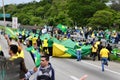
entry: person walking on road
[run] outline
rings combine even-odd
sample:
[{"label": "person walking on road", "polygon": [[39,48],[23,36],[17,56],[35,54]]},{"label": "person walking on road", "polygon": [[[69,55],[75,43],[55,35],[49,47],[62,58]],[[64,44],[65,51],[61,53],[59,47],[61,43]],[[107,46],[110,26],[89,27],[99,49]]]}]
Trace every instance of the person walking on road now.
[{"label": "person walking on road", "polygon": [[95,42],[92,47],[92,55],[93,61],[95,61],[97,54],[97,50],[98,48],[96,44],[95,46]]},{"label": "person walking on road", "polygon": [[108,59],[110,62],[110,56],[112,49],[112,47],[109,43],[106,48],[108,49],[110,53],[109,54]]},{"label": "person walking on road", "polygon": [[53,48],[53,44],[52,35],[48,41],[48,48],[49,56],[52,56]]},{"label": "person walking on road", "polygon": [[76,44],[74,47],[74,48],[76,51],[77,61],[81,61],[81,55],[82,57],[81,52],[81,46],[80,48],[79,44]]},{"label": "person walking on road", "polygon": [[43,46],[42,44],[43,49],[44,50],[42,51],[47,53],[48,45],[48,39],[46,37],[43,41]]},{"label": "person walking on road", "polygon": [[105,48],[105,47],[104,45],[100,52],[101,60],[102,67],[102,71],[104,71],[104,65],[108,66],[108,62],[109,50]]},{"label": "person walking on road", "polygon": [[98,46],[98,59],[100,62],[100,52],[103,46],[101,41],[100,44]]}]

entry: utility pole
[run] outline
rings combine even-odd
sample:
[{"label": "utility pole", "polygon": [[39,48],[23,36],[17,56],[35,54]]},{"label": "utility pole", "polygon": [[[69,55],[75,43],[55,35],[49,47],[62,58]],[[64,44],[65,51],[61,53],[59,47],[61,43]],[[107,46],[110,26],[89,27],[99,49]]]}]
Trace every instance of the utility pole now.
[{"label": "utility pole", "polygon": [[4,1],[5,0],[2,0],[3,12],[4,23],[5,29],[6,27],[6,21],[5,12]]}]

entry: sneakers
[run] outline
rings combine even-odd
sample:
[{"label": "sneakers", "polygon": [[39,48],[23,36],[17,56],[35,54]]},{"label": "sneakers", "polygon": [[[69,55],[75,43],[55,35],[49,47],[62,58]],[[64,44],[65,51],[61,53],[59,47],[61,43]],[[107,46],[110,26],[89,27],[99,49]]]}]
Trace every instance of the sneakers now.
[{"label": "sneakers", "polygon": [[104,72],[104,69],[102,69],[102,72]]},{"label": "sneakers", "polygon": [[107,66],[108,66],[108,65],[107,61],[106,63],[103,64]]},{"label": "sneakers", "polygon": [[81,59],[77,59],[77,61],[81,61]]}]

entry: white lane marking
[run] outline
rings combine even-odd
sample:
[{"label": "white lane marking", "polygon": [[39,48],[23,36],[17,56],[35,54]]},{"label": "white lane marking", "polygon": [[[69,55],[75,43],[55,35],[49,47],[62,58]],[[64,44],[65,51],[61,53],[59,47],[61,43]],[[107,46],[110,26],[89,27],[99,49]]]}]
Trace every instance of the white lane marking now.
[{"label": "white lane marking", "polygon": [[[85,61],[80,61],[86,64],[89,64],[90,65],[98,68],[101,69],[101,67],[93,64]],[[109,69],[105,68],[105,70],[115,74],[120,75],[120,73]]]},{"label": "white lane marking", "polygon": [[80,80],[74,76],[69,76],[74,80]]}]

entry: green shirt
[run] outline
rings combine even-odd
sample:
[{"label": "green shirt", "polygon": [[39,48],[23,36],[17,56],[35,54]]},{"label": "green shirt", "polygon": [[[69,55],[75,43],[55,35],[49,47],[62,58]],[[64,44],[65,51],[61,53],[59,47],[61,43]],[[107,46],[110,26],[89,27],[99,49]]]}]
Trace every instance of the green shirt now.
[{"label": "green shirt", "polygon": [[54,40],[50,39],[48,41],[48,47],[52,47],[53,45],[53,41]]}]

